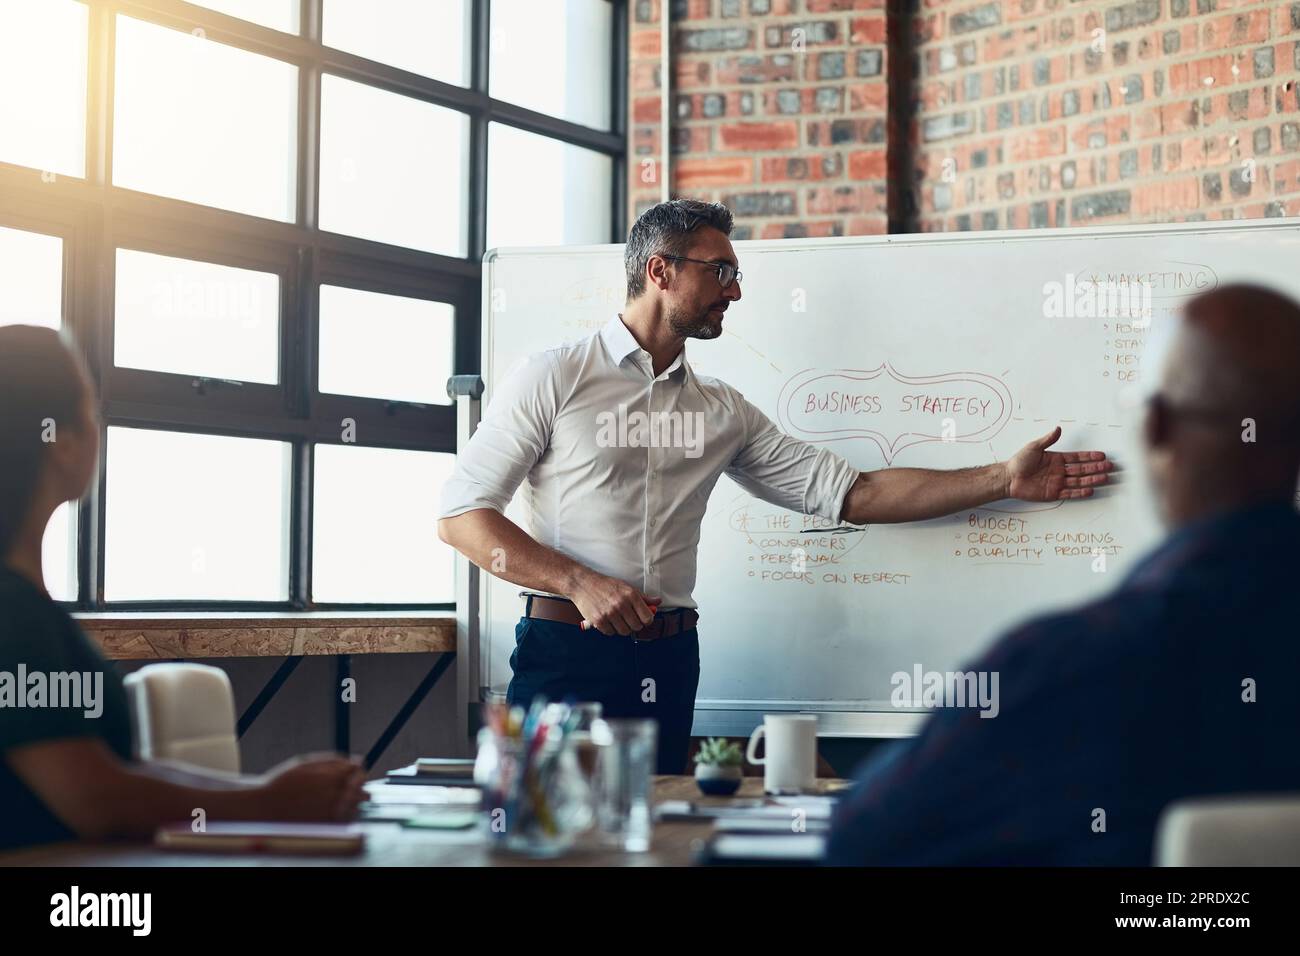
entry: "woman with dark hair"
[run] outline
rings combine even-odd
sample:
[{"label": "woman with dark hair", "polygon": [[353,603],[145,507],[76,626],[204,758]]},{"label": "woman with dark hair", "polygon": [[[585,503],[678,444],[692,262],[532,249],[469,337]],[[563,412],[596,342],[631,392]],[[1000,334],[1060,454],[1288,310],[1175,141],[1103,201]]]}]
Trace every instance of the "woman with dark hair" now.
[{"label": "woman with dark hair", "polygon": [[[148,837],[160,824],[189,820],[200,807],[210,820],[336,821],[352,819],[362,798],[363,772],[354,762],[334,755],[293,759],[263,776],[220,775],[166,765],[133,762],[126,695],[120,678],[70,616],[49,597],[43,581],[41,547],[47,522],[63,502],[80,499],[97,473],[100,426],[92,385],[81,360],[55,331],[27,326],[0,327],[0,808],[0,849],[72,838]],[[47,682],[52,674],[89,675],[102,690],[93,709],[58,706],[20,706],[19,674]]]}]

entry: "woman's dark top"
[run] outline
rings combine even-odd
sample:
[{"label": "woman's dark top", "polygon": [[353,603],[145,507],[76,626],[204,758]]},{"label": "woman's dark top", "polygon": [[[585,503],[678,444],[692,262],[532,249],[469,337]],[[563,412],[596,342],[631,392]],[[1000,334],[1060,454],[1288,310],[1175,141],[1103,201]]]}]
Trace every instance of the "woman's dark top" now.
[{"label": "woman's dark top", "polygon": [[123,760],[131,759],[131,728],[126,693],[120,677],[68,614],[28,580],[0,565],[0,849],[71,839],[74,834],[12,770],[7,756],[13,750],[46,741],[91,737],[102,739]]}]

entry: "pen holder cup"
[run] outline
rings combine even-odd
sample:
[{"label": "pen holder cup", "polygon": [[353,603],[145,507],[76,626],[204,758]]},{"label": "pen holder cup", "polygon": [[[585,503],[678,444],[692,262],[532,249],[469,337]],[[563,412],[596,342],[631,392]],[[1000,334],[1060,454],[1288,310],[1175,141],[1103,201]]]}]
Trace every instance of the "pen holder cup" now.
[{"label": "pen holder cup", "polygon": [[593,817],[591,790],[580,766],[572,739],[547,740],[529,750],[521,739],[497,736],[488,727],[480,730],[474,776],[482,788],[483,828],[494,849],[534,857],[557,857],[572,847],[578,834],[590,827]]}]

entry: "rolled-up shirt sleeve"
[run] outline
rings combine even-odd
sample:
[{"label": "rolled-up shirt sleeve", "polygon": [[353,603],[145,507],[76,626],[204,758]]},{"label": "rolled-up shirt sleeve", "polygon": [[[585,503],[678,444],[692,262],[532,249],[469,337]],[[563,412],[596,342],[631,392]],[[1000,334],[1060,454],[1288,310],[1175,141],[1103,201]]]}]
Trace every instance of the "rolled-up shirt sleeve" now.
[{"label": "rolled-up shirt sleeve", "polygon": [[748,438],[725,473],[751,494],[763,500],[800,513],[817,515],[836,522],[840,521],[844,499],[859,473],[846,459],[826,449],[792,437],[784,433],[754,405],[738,395]]},{"label": "rolled-up shirt sleeve", "polygon": [[515,492],[547,448],[559,401],[560,389],[558,363],[550,352],[542,352],[531,356],[498,386],[487,406],[479,427],[465,447],[459,450],[453,474],[443,487],[439,516],[443,519],[484,508],[503,513]]}]

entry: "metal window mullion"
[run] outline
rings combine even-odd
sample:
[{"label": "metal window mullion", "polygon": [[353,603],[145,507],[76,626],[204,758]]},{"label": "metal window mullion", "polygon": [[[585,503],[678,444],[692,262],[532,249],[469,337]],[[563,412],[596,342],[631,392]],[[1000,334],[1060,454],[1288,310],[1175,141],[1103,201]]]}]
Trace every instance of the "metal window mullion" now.
[{"label": "metal window mullion", "polygon": [[628,157],[627,142],[628,97],[630,88],[628,39],[629,23],[629,4],[624,0],[613,0],[611,50],[611,78],[612,92],[610,129],[618,138],[622,148],[612,156],[611,236],[609,242],[622,242],[626,235]]},{"label": "metal window mullion", "polygon": [[312,567],[312,554],[314,462],[314,445],[309,439],[294,442],[293,501],[291,514],[290,603],[295,609],[305,610],[311,607]]},{"label": "metal window mullion", "polygon": [[[290,418],[311,419],[310,391],[314,376],[311,366],[311,343],[314,339],[316,289],[315,276],[316,252],[308,246],[298,249],[298,261],[292,284],[293,293],[284,310],[286,328],[283,335],[287,357],[283,395],[286,415]],[[300,435],[291,442],[292,466],[290,476],[290,544],[288,598],[291,606],[299,610],[307,608],[310,591],[310,578],[311,452],[311,443]]]},{"label": "metal window mullion", "polygon": [[113,126],[112,105],[114,86],[115,17],[111,9],[92,4],[88,17],[88,50],[86,104],[85,181],[102,189],[111,182],[112,131]]},{"label": "metal window mullion", "polygon": [[300,10],[300,35],[308,42],[314,45],[322,44],[323,26],[323,0],[299,0]]},{"label": "metal window mullion", "polygon": [[[308,62],[299,67],[297,162],[297,224],[308,231],[317,227],[319,153],[320,147],[320,67],[318,62]],[[302,27],[309,37],[318,43],[322,24],[321,0],[301,0]]]},{"label": "metal window mullion", "polygon": [[307,249],[302,252],[299,276],[299,296],[296,313],[298,324],[295,342],[299,371],[294,390],[296,413],[302,418],[306,435],[295,446],[293,559],[290,597],[296,607],[307,610],[311,605],[312,571],[312,538],[314,510],[314,443],[309,434],[318,414],[319,314],[321,255],[319,249]]},{"label": "metal window mullion", "polygon": [[304,36],[288,33],[206,7],[194,5],[176,0],[89,0],[92,6],[107,10],[110,16],[121,14],[152,24],[187,33],[200,29],[205,38],[226,46],[300,65],[319,56],[319,50]]},{"label": "metal window mullion", "polygon": [[483,96],[488,96],[490,77],[490,0],[471,0],[471,66],[470,89]]},{"label": "metal window mullion", "polygon": [[477,276],[465,276],[414,269],[379,260],[366,260],[353,257],[341,257],[326,253],[318,256],[317,280],[320,285],[342,286],[365,291],[423,299],[454,304],[466,289],[477,283]]},{"label": "metal window mullion", "polygon": [[[112,395],[114,362],[113,358],[115,278],[115,259],[110,226],[110,213],[103,211],[95,220],[97,227],[91,231],[86,244],[91,272],[87,282],[87,304],[92,313],[87,317],[85,346],[93,357],[93,366],[98,372],[101,408]],[[98,481],[88,501],[91,511],[89,519],[93,523],[94,535],[86,544],[93,548],[92,561],[87,564],[94,569],[90,602],[92,608],[102,608],[105,602],[104,589],[106,570],[106,514],[108,503],[106,493],[109,462],[108,431],[110,421],[105,415],[101,437],[101,457]]]},{"label": "metal window mullion", "polygon": [[185,408],[148,402],[110,399],[104,403],[104,418],[108,426],[179,432],[198,435],[208,435],[279,441],[291,441],[312,434],[312,425],[297,417],[250,416],[245,410],[209,409],[191,406]]},{"label": "metal window mullion", "polygon": [[487,187],[488,165],[488,120],[481,116],[471,116],[470,123],[468,177],[468,254],[471,259],[480,262],[486,250],[487,236]]},{"label": "metal window mullion", "polygon": [[311,238],[312,245],[333,255],[372,260],[425,273],[437,273],[475,278],[479,276],[479,264],[471,258],[462,258],[404,248],[364,239],[326,232],[315,232]]},{"label": "metal window mullion", "polygon": [[[95,266],[90,259],[94,244],[88,241],[85,234],[90,227],[84,221],[69,239],[65,239],[64,256],[64,323],[72,330],[87,361],[87,368],[96,369],[98,363],[92,356],[96,350],[87,349],[88,332],[84,330],[89,325],[92,309],[88,307],[96,297]],[[76,548],[77,582],[76,605],[83,609],[93,607],[94,583],[97,579],[96,560],[101,499],[99,482],[95,482],[90,492],[78,503]]]},{"label": "metal window mullion", "polygon": [[[70,317],[82,351],[103,396],[112,362],[111,287],[106,279],[109,262],[106,215],[103,205],[79,203],[79,226],[75,231],[69,258],[74,275],[67,287],[71,294]],[[88,10],[84,181],[95,195],[104,195],[112,180],[113,130],[113,101],[115,85],[115,13],[111,7],[93,3]],[[102,607],[105,566],[107,423],[101,425],[101,467],[90,491],[79,504],[77,546],[78,606],[86,610]]]},{"label": "metal window mullion", "polygon": [[616,132],[600,130],[504,101],[491,99],[487,108],[487,114],[490,121],[498,122],[564,142],[568,144],[611,155],[626,149]]},{"label": "metal window mullion", "polygon": [[[292,302],[285,305],[286,322],[290,325],[284,338],[287,356],[285,391],[286,413],[311,421],[316,378],[319,248],[314,242],[299,247]],[[314,239],[318,234],[321,101],[321,61],[316,57],[299,67],[298,184],[297,223]],[[290,605],[299,611],[311,607],[311,550],[314,450],[312,442],[304,437],[293,440],[290,498],[290,552],[288,597]],[[323,0],[300,0],[300,33],[319,51],[323,28]]]},{"label": "metal window mullion", "polygon": [[325,72],[378,89],[444,108],[470,113],[482,111],[487,97],[476,91],[456,84],[438,80],[353,54],[330,49],[317,63]]},{"label": "metal window mullion", "polygon": [[[487,193],[489,117],[483,109],[476,109],[470,116],[469,161],[468,192],[469,196],[468,217],[468,256],[478,264],[486,250],[487,236]],[[488,0],[471,0],[470,61],[470,87],[486,104],[489,79],[490,42],[490,5]]]},{"label": "metal window mullion", "polygon": [[303,435],[316,444],[343,444],[342,418],[350,418],[356,423],[355,435],[349,435],[348,445],[352,447],[401,448],[428,451],[454,451],[455,418],[452,407],[443,405],[407,407],[377,399],[333,396],[321,396],[320,410],[313,420],[304,424]]}]

